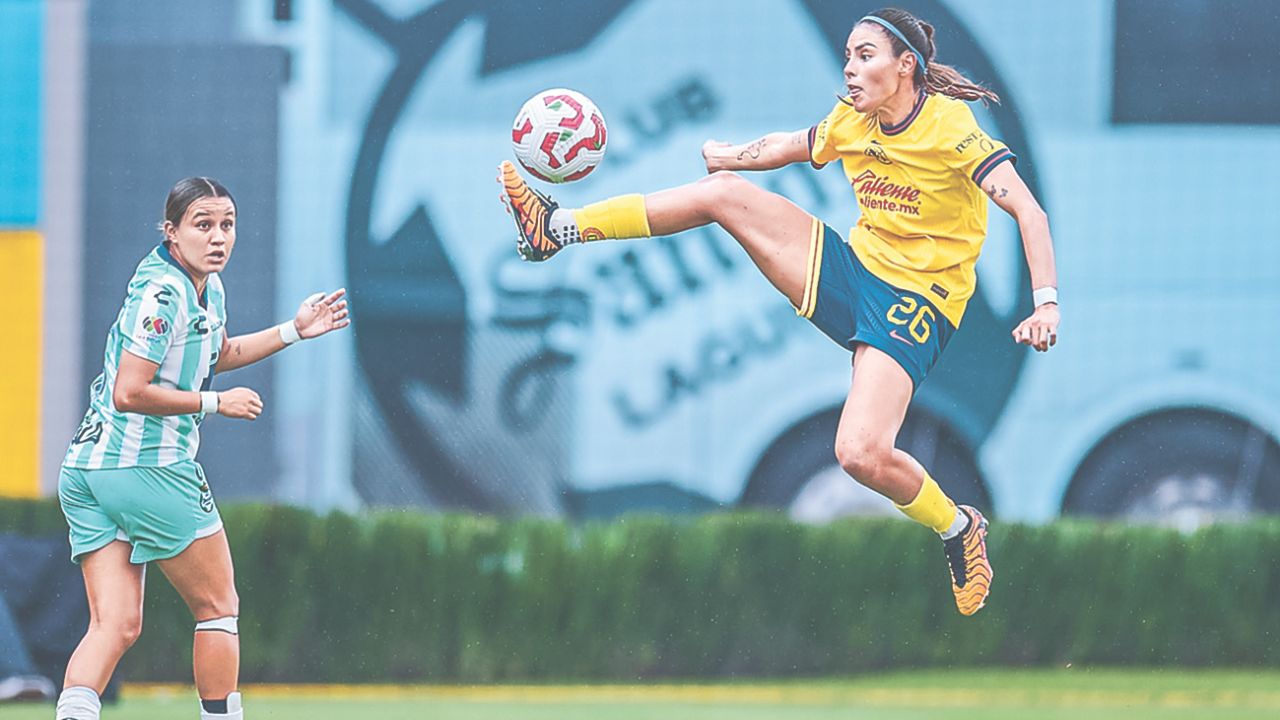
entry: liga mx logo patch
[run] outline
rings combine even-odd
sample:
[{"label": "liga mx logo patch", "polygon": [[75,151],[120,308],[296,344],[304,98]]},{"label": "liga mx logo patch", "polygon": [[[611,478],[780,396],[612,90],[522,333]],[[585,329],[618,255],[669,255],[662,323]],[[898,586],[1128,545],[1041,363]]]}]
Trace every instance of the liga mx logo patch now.
[{"label": "liga mx logo patch", "polygon": [[169,322],[162,317],[154,316],[148,316],[143,318],[142,323],[142,327],[150,339],[156,339],[168,333],[170,328]]}]

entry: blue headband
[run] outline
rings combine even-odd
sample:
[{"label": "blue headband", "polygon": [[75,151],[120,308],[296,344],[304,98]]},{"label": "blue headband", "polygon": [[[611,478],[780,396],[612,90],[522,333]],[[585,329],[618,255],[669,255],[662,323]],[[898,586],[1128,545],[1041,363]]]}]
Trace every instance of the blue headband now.
[{"label": "blue headband", "polygon": [[880,25],[905,44],[908,50],[917,57],[919,66],[923,74],[927,75],[927,63],[922,53],[916,49],[898,28],[888,21],[880,17],[873,15],[866,15],[858,22],[870,21]]}]

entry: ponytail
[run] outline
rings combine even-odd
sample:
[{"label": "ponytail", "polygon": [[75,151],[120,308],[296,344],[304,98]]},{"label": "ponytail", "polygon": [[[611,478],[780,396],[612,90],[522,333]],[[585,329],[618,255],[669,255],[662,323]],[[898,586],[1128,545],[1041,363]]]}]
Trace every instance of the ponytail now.
[{"label": "ponytail", "polygon": [[999,103],[1000,99],[997,93],[986,87],[971,81],[956,69],[948,65],[930,61],[927,70],[924,74],[924,88],[926,93],[937,94],[968,101],[980,100],[985,103],[992,102]]}]

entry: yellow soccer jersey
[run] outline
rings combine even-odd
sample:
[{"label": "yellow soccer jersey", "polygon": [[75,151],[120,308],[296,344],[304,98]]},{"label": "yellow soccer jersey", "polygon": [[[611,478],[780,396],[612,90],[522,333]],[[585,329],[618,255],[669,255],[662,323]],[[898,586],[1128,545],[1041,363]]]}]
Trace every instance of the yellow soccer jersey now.
[{"label": "yellow soccer jersey", "polygon": [[922,94],[909,115],[896,126],[883,126],[873,114],[863,115],[841,101],[823,121],[809,131],[810,160],[819,167],[840,158],[856,196],[862,214],[849,234],[849,242],[863,264],[878,277],[895,286],[915,291],[929,298],[957,328],[976,283],[975,265],[987,230],[987,199],[979,185],[991,170],[1005,160],[1017,160],[1004,144],[983,133],[966,102],[940,95]]}]

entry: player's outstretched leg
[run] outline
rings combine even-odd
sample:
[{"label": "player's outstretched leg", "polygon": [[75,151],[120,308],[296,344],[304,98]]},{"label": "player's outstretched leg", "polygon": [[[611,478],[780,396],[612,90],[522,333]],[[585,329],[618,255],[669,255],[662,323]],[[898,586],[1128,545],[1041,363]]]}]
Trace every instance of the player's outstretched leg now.
[{"label": "player's outstretched leg", "polygon": [[503,188],[503,200],[515,220],[518,232],[517,247],[519,253],[526,261],[539,262],[548,259],[566,245],[601,239],[621,239],[647,237],[651,235],[643,196],[638,194],[619,196],[578,209],[561,209],[554,200],[529,186],[510,162],[503,161],[499,168],[499,181]]},{"label": "player's outstretched leg", "polygon": [[543,261],[568,244],[601,240],[666,236],[714,223],[729,233],[744,249],[765,277],[796,307],[801,308],[807,279],[814,228],[821,223],[783,196],[767,191],[732,172],[715,172],[689,184],[644,195],[638,194],[619,195],[575,209],[560,208],[554,201],[530,188],[508,161],[499,167],[499,180],[503,187],[502,199],[517,223],[519,253],[528,261]]}]

